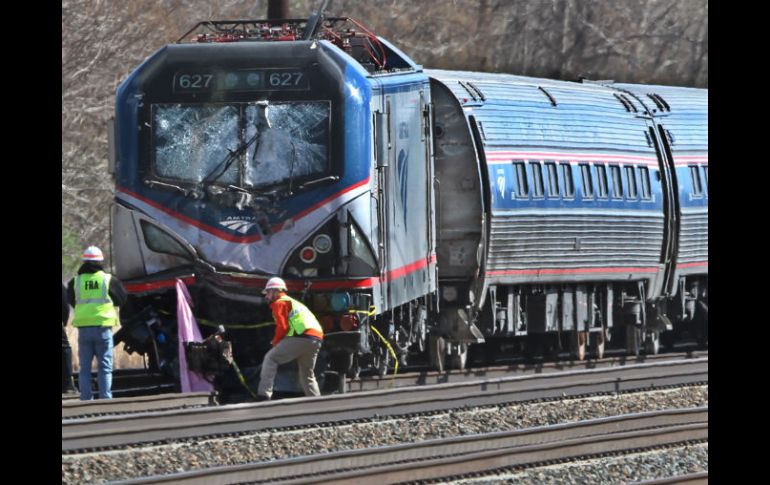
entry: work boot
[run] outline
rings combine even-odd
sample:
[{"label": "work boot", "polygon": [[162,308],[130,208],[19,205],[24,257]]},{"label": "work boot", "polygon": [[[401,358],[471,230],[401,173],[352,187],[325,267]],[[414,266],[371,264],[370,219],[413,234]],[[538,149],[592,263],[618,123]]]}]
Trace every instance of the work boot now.
[{"label": "work boot", "polygon": [[71,375],[68,380],[63,384],[62,391],[63,394],[79,394],[79,392],[75,386],[74,383],[74,379]]},{"label": "work boot", "polygon": [[72,361],[71,348],[62,348],[62,394],[67,394],[78,393],[78,391],[74,384],[74,380],[72,374]]}]

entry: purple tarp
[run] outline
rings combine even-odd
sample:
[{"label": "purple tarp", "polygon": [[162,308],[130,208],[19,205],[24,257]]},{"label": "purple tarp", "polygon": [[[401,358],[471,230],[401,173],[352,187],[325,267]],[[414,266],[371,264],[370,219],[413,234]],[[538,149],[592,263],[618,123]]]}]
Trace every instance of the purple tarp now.
[{"label": "purple tarp", "polygon": [[176,279],[177,301],[178,339],[178,348],[181,390],[184,392],[213,391],[212,385],[196,373],[188,370],[184,345],[185,342],[200,342],[203,340],[196,321],[191,309],[193,305],[191,298],[185,284],[181,279]]}]

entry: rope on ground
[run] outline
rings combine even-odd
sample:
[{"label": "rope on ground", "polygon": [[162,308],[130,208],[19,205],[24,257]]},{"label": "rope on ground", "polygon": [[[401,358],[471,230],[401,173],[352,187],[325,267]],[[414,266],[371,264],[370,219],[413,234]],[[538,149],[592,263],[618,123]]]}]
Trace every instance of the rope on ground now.
[{"label": "rope on ground", "polygon": [[258,398],[257,396],[248,385],[240,369],[234,359],[232,359],[231,363],[240,381],[243,386],[256,401]]}]

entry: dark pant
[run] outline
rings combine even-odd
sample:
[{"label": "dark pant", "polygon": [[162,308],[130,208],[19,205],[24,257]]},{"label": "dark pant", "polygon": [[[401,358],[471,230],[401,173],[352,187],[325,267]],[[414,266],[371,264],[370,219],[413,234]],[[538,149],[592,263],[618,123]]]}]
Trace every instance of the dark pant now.
[{"label": "dark pant", "polygon": [[67,337],[64,327],[62,327],[62,393],[74,389],[72,377],[72,350]]}]

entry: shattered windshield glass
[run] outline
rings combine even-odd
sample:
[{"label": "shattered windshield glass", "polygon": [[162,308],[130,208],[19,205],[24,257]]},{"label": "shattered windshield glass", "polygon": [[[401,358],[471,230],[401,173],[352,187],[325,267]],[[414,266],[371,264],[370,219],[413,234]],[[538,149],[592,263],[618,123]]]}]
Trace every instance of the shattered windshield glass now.
[{"label": "shattered windshield glass", "polygon": [[[155,171],[161,177],[179,180],[199,182],[218,165],[223,158],[240,143],[239,128],[239,111],[237,106],[171,105],[154,105]],[[222,183],[238,183],[238,167],[234,164],[219,178]]]},{"label": "shattered windshield glass", "polygon": [[321,174],[328,171],[327,143],[329,130],[329,102],[303,102],[305,103],[273,104],[260,103],[248,106],[246,110],[247,124],[247,139],[258,133],[257,142],[248,149],[246,169],[244,180],[247,185],[257,187],[270,185],[289,179]]},{"label": "shattered windshield glass", "polygon": [[186,181],[201,182],[208,175],[219,170],[218,166],[232,153],[252,141],[236,163],[231,164],[221,177],[215,177],[218,183],[245,185],[251,188],[260,188],[291,180],[326,174],[330,168],[328,154],[330,103],[326,101],[280,102],[261,101],[256,103],[241,103],[225,105],[153,105],[154,161],[155,173],[162,177]]}]

